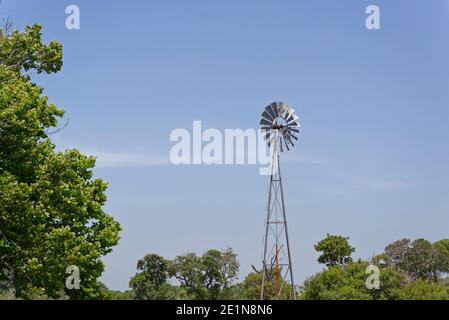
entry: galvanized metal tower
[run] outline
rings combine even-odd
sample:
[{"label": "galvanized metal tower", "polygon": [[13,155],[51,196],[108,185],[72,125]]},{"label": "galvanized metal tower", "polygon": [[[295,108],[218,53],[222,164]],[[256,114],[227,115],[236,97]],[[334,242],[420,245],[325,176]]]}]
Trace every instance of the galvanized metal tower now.
[{"label": "galvanized metal tower", "polygon": [[261,300],[266,299],[274,295],[274,299],[280,299],[288,278],[292,287],[289,291],[290,299],[295,299],[295,290],[290,247],[286,214],[284,196],[280,166],[280,153],[290,149],[298,139],[297,134],[299,134],[300,125],[297,117],[294,113],[295,111],[283,102],[274,102],[267,106],[262,114],[262,118],[260,122],[261,129],[270,148],[271,158],[271,172],[270,176],[265,227],[263,258]]}]

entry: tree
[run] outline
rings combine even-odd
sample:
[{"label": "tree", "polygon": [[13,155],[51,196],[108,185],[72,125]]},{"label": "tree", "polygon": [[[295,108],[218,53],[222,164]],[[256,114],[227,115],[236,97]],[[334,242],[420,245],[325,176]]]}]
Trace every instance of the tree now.
[{"label": "tree", "polygon": [[156,289],[161,285],[167,281],[167,261],[162,257],[156,254],[148,254],[142,259],[138,261],[137,265],[137,269],[143,272],[147,279],[149,281],[153,284]]},{"label": "tree", "polygon": [[[31,82],[27,72],[54,74],[62,68],[62,47],[56,40],[47,45],[42,42],[41,26],[33,25],[26,28],[24,32],[15,31],[10,33],[3,29],[0,34],[0,281],[7,282],[14,290],[16,296],[26,298],[36,295],[58,298],[64,295],[74,299],[101,298],[101,290],[97,280],[105,267],[101,258],[110,252],[119,240],[120,225],[109,215],[104,212],[106,182],[100,179],[94,179],[92,171],[95,165],[95,158],[83,155],[76,149],[56,153],[48,131],[57,126],[57,120],[65,112],[48,102],[48,98],[42,95],[43,89]],[[65,287],[66,267],[76,265],[80,272],[81,286],[79,290],[70,290]]]},{"label": "tree", "polygon": [[103,296],[105,300],[132,300],[133,298],[133,291],[129,290],[123,292],[116,290],[112,290],[108,289],[106,285],[104,283],[100,282],[99,283],[102,292],[102,296]]},{"label": "tree", "polygon": [[237,255],[229,247],[226,251],[212,250],[207,251],[201,258],[204,271],[205,281],[205,286],[209,294],[209,299],[216,299],[219,297],[224,298],[227,296],[229,287],[234,279],[236,278],[239,266],[237,259]]},{"label": "tree", "polygon": [[7,23],[4,27],[0,29],[0,64],[7,67],[11,70],[17,73],[24,71],[35,71],[39,74],[43,72],[48,74],[57,72],[61,70],[63,64],[62,57],[63,57],[62,46],[58,41],[52,41],[47,45],[42,42],[41,26],[37,24],[26,27],[24,33],[17,30],[11,32],[11,24]]},{"label": "tree", "polygon": [[433,247],[437,250],[439,251],[439,268],[441,273],[448,273],[449,271],[449,239],[443,239],[433,243]]},{"label": "tree", "polygon": [[356,250],[348,244],[348,238],[340,236],[327,234],[326,238],[320,241],[314,246],[315,250],[322,253],[318,258],[318,262],[325,264],[328,266],[333,266],[347,263],[352,261],[351,254]]},{"label": "tree", "polygon": [[300,298],[306,300],[380,300],[391,299],[395,296],[393,290],[403,285],[404,275],[391,268],[384,268],[380,269],[380,284],[379,289],[368,289],[366,285],[367,276],[366,271],[369,263],[365,261],[360,260],[356,262],[349,262],[348,264],[331,266],[327,269],[306,280],[302,288]]},{"label": "tree", "polygon": [[210,250],[198,257],[195,253],[189,253],[177,257],[169,263],[169,275],[176,278],[192,297],[199,300],[206,299],[211,299],[226,298],[230,286],[232,282],[237,276],[239,264],[237,260],[237,256],[230,248],[224,251],[214,250]]},{"label": "tree", "polygon": [[411,280],[420,279],[437,282],[441,273],[448,272],[449,270],[449,257],[448,252],[445,246],[447,242],[443,240],[434,244],[424,239],[418,239],[412,242],[408,239],[401,239],[387,246],[384,253],[385,263],[405,273]]},{"label": "tree", "polygon": [[449,288],[439,283],[432,282],[421,279],[418,279],[414,281],[403,287],[395,289],[394,293],[397,299],[402,300],[449,300]]},{"label": "tree", "polygon": [[147,299],[154,300],[165,299],[168,297],[162,293],[161,287],[166,284],[168,276],[168,270],[167,272],[168,263],[164,258],[156,254],[147,254],[144,258],[138,261],[137,265],[137,269],[140,270],[130,281],[130,287],[133,289],[136,299],[143,300]]},{"label": "tree", "polygon": [[[259,300],[261,296],[262,282],[262,274],[259,270],[258,272],[250,272],[245,278],[242,284],[242,298],[249,300]],[[291,298],[290,296],[292,291],[291,283],[285,282],[282,276],[282,271],[279,274],[279,283],[285,283],[279,293],[279,297],[276,297],[276,289],[274,283],[266,278],[264,285],[264,295],[265,299],[270,300],[278,299],[281,300],[287,300]]]},{"label": "tree", "polygon": [[173,260],[169,264],[169,275],[176,278],[181,284],[181,285],[194,299],[201,300],[207,299],[208,293],[205,284],[205,276],[203,272],[203,266],[200,258],[194,253],[187,253],[187,254],[178,256]]},{"label": "tree", "polygon": [[222,286],[222,290],[220,296],[221,299],[226,299],[230,298],[234,296],[234,292],[231,288],[233,281],[237,279],[237,275],[239,268],[239,263],[237,259],[237,254],[232,251],[231,247],[222,252],[219,261],[219,267]]}]

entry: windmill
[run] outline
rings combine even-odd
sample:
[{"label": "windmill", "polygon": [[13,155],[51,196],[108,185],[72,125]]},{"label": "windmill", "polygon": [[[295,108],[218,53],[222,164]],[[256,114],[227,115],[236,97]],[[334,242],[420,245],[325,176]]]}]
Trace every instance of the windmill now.
[{"label": "windmill", "polygon": [[271,160],[271,170],[268,195],[263,252],[262,280],[261,299],[266,298],[267,281],[271,281],[274,290],[275,298],[279,299],[281,293],[288,278],[290,279],[291,289],[290,298],[295,300],[295,292],[290,248],[285,207],[284,197],[279,160],[281,152],[288,151],[298,139],[300,124],[294,110],[286,104],[282,102],[273,102],[264,109],[260,123],[262,133],[270,148]]}]

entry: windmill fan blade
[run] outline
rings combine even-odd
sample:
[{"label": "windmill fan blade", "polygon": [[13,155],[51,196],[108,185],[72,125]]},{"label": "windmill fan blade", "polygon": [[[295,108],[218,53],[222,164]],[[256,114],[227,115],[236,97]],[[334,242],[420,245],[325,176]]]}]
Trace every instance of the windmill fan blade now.
[{"label": "windmill fan blade", "polygon": [[266,134],[264,138],[265,140],[269,140],[270,136],[271,136],[271,132],[270,132],[266,133]]},{"label": "windmill fan blade", "polygon": [[288,152],[290,150],[288,146],[288,142],[290,141],[286,141],[288,140],[284,137],[285,146],[286,146]]},{"label": "windmill fan blade", "polygon": [[290,109],[290,111],[286,120],[287,122],[287,123],[297,120],[298,118],[299,117],[295,116],[294,112],[296,112],[292,109]]},{"label": "windmill fan blade", "polygon": [[294,138],[296,142],[298,139],[293,133],[289,132],[288,131],[288,136],[293,138],[293,140]]},{"label": "windmill fan blade", "polygon": [[301,132],[297,129],[294,128],[296,127],[288,127],[288,129],[290,132],[294,132],[299,134]]},{"label": "windmill fan blade", "polygon": [[288,131],[286,131],[284,132],[282,137],[283,137],[286,143],[289,142],[291,142],[291,139],[290,139]]},{"label": "windmill fan blade", "polygon": [[272,106],[267,106],[265,109],[264,114],[265,112],[268,113],[271,117],[272,122],[276,117],[271,107]]},{"label": "windmill fan blade", "polygon": [[271,109],[274,115],[274,118],[277,118],[279,116],[278,111],[276,104],[277,103],[273,103],[268,106],[271,108]]},{"label": "windmill fan blade", "polygon": [[274,118],[275,117],[273,117],[266,111],[265,110],[262,114],[262,117],[269,121],[273,122]]},{"label": "windmill fan blade", "polygon": [[297,122],[293,122],[286,125],[289,127],[291,127],[294,126],[292,127],[298,126],[299,128],[299,123]]},{"label": "windmill fan blade", "polygon": [[278,110],[282,109],[284,105],[284,103],[282,102],[276,102],[275,104]]},{"label": "windmill fan blade", "polygon": [[277,105],[279,116],[285,119],[286,118],[286,114],[288,111],[286,107],[287,106],[285,106],[281,103],[277,103]]},{"label": "windmill fan blade", "polygon": [[300,119],[296,116],[292,114],[290,115],[291,119],[288,119],[287,122],[288,124],[293,122],[297,122],[298,119]]},{"label": "windmill fan blade", "polygon": [[262,118],[260,122],[260,125],[264,125],[271,126],[272,124],[272,122],[270,122],[267,120],[263,118]]},{"label": "windmill fan blade", "polygon": [[293,144],[293,142],[298,140],[298,138],[294,136],[290,135],[287,136],[287,137],[292,144]]}]

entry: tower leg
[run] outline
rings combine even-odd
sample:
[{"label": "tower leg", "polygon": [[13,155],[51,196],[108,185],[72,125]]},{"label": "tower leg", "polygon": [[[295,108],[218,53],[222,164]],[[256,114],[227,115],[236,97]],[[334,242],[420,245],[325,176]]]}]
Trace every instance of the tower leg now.
[{"label": "tower leg", "polygon": [[273,185],[272,175],[270,175],[270,181],[268,199],[267,211],[267,215],[265,225],[264,247],[263,259],[262,274],[261,298],[261,300],[264,300],[264,296],[265,280],[267,268],[267,247],[268,243],[267,241],[269,234],[269,226],[270,216],[271,210],[270,210],[272,194],[272,183]]},{"label": "tower leg", "polygon": [[292,287],[291,290],[291,296],[294,301],[296,298],[294,281],[293,274],[292,263],[290,247],[288,232],[287,220],[286,215],[285,208],[284,195],[281,176],[280,169],[280,167],[278,167],[279,173],[279,180],[281,196],[282,208],[285,232],[285,236],[287,245],[288,260],[289,266],[290,279]]}]

